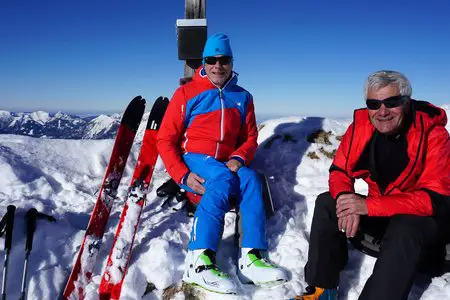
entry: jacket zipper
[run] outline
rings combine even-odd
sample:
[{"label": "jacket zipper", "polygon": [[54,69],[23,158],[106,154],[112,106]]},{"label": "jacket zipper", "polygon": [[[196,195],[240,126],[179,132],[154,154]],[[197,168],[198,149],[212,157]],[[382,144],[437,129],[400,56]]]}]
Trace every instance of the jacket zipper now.
[{"label": "jacket zipper", "polygon": [[356,111],[355,109],[353,116],[353,126],[351,136],[348,153],[347,154],[347,158],[345,163],[345,167],[344,169],[346,174],[348,174],[348,162],[350,157],[350,153],[352,148],[353,140],[355,132],[356,124]]},{"label": "jacket zipper", "polygon": [[220,142],[222,142],[223,138],[223,127],[224,115],[223,98],[222,93],[222,89],[219,88],[219,95],[221,106],[221,111],[220,128],[220,136],[219,140],[216,144],[216,148],[215,157],[217,160],[219,150]]},{"label": "jacket zipper", "polygon": [[234,72],[232,76],[225,84],[222,89],[216,85],[210,80],[211,83],[219,89],[219,96],[221,104],[221,111],[220,130],[220,138],[218,142],[216,144],[216,149],[214,158],[216,158],[217,159],[219,151],[220,143],[221,142],[223,141],[223,132],[224,112],[223,93],[224,88],[225,89],[229,82],[231,82],[234,77],[236,76]]},{"label": "jacket zipper", "polygon": [[413,172],[416,166],[418,159],[419,158],[423,142],[424,134],[424,126],[422,116],[420,116],[421,129],[421,133],[418,147],[416,156],[412,167],[411,168],[410,172],[408,174],[402,181],[399,185],[395,186],[395,185],[384,195],[389,195],[397,186],[398,190],[406,181],[411,175]]}]

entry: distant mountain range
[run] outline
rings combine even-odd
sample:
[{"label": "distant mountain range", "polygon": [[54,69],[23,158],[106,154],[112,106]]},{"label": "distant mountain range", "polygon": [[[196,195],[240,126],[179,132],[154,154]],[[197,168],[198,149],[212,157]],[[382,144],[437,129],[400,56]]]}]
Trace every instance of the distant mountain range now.
[{"label": "distant mountain range", "polygon": [[120,124],[121,114],[105,115],[101,115],[92,117],[81,117],[60,112],[53,114],[43,111],[39,111],[28,113],[17,113],[0,110],[0,134],[13,134],[30,136],[35,137],[39,137],[63,139],[109,139],[114,138]]},{"label": "distant mountain range", "polygon": [[[57,114],[40,111],[25,113],[22,112],[18,113],[0,110],[0,134],[13,134],[37,137],[59,139],[114,139],[121,121],[121,114],[106,115],[102,114],[97,116],[82,117],[70,114],[59,112]],[[269,119],[275,119],[282,116],[258,114],[257,117],[258,124]],[[447,113],[450,118],[450,104],[445,104],[441,106]],[[148,112],[143,117],[142,122],[145,122],[148,117]],[[450,132],[450,121],[446,127]],[[142,135],[142,131],[137,134]]]},{"label": "distant mountain range", "polygon": [[[27,112],[12,112],[0,110],[0,134],[13,134],[29,136],[40,138],[65,139],[111,139],[115,138],[121,119],[121,114],[117,114],[107,115],[103,114],[95,116],[83,117],[72,114],[64,113],[60,112],[56,113],[51,113],[43,111]],[[258,115],[257,120],[258,124],[268,119],[276,118],[276,115]],[[149,113],[145,113],[141,122],[146,122]]]}]

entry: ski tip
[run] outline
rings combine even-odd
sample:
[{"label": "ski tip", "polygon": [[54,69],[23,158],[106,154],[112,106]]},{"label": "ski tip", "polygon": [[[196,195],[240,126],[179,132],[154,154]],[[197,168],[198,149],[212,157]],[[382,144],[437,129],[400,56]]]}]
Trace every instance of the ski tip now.
[{"label": "ski tip", "polygon": [[145,109],[146,101],[143,97],[139,95],[139,96],[134,97],[129,104],[126,110],[128,110],[130,108],[141,109]]},{"label": "ski tip", "polygon": [[145,99],[141,96],[139,95],[135,97],[134,97],[131,102],[131,103],[136,102],[140,102],[144,101],[145,103]]},{"label": "ski tip", "polygon": [[146,129],[159,130],[160,126],[169,102],[167,97],[159,96],[155,101],[155,102],[152,107],[148,120]]},{"label": "ski tip", "polygon": [[127,107],[123,115],[122,119],[121,124],[126,124],[132,131],[136,132],[138,128],[145,110],[146,100],[141,96],[137,96],[132,99],[132,100]]},{"label": "ski tip", "polygon": [[159,96],[155,101],[155,105],[157,102],[161,102],[161,103],[165,102],[169,102],[169,99],[167,97],[163,96]]}]

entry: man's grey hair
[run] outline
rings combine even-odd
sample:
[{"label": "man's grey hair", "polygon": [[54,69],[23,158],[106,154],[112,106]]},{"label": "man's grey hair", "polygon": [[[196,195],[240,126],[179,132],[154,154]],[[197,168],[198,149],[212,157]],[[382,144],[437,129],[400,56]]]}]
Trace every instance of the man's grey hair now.
[{"label": "man's grey hair", "polygon": [[398,89],[401,95],[411,97],[412,93],[412,89],[411,85],[409,81],[404,74],[394,71],[386,70],[382,70],[373,73],[369,75],[365,83],[364,88],[364,93],[365,99],[367,99],[369,90],[378,90],[387,86],[391,84],[395,85]]}]

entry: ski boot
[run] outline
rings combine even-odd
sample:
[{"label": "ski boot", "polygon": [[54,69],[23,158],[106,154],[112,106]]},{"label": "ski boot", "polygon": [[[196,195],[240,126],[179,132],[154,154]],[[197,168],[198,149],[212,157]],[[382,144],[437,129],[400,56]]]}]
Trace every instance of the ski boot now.
[{"label": "ski boot", "polygon": [[198,249],[196,250],[189,250],[186,259],[185,271],[183,277],[183,282],[191,284],[197,285],[209,291],[224,294],[237,294],[236,286],[230,276],[220,271],[215,262],[215,252],[209,249]]},{"label": "ski boot", "polygon": [[239,278],[242,283],[252,283],[256,285],[268,287],[272,287],[283,284],[287,281],[287,274],[283,269],[269,262],[267,258],[263,257],[261,251],[257,249],[246,248],[242,248],[240,258],[239,257],[238,274]]}]

